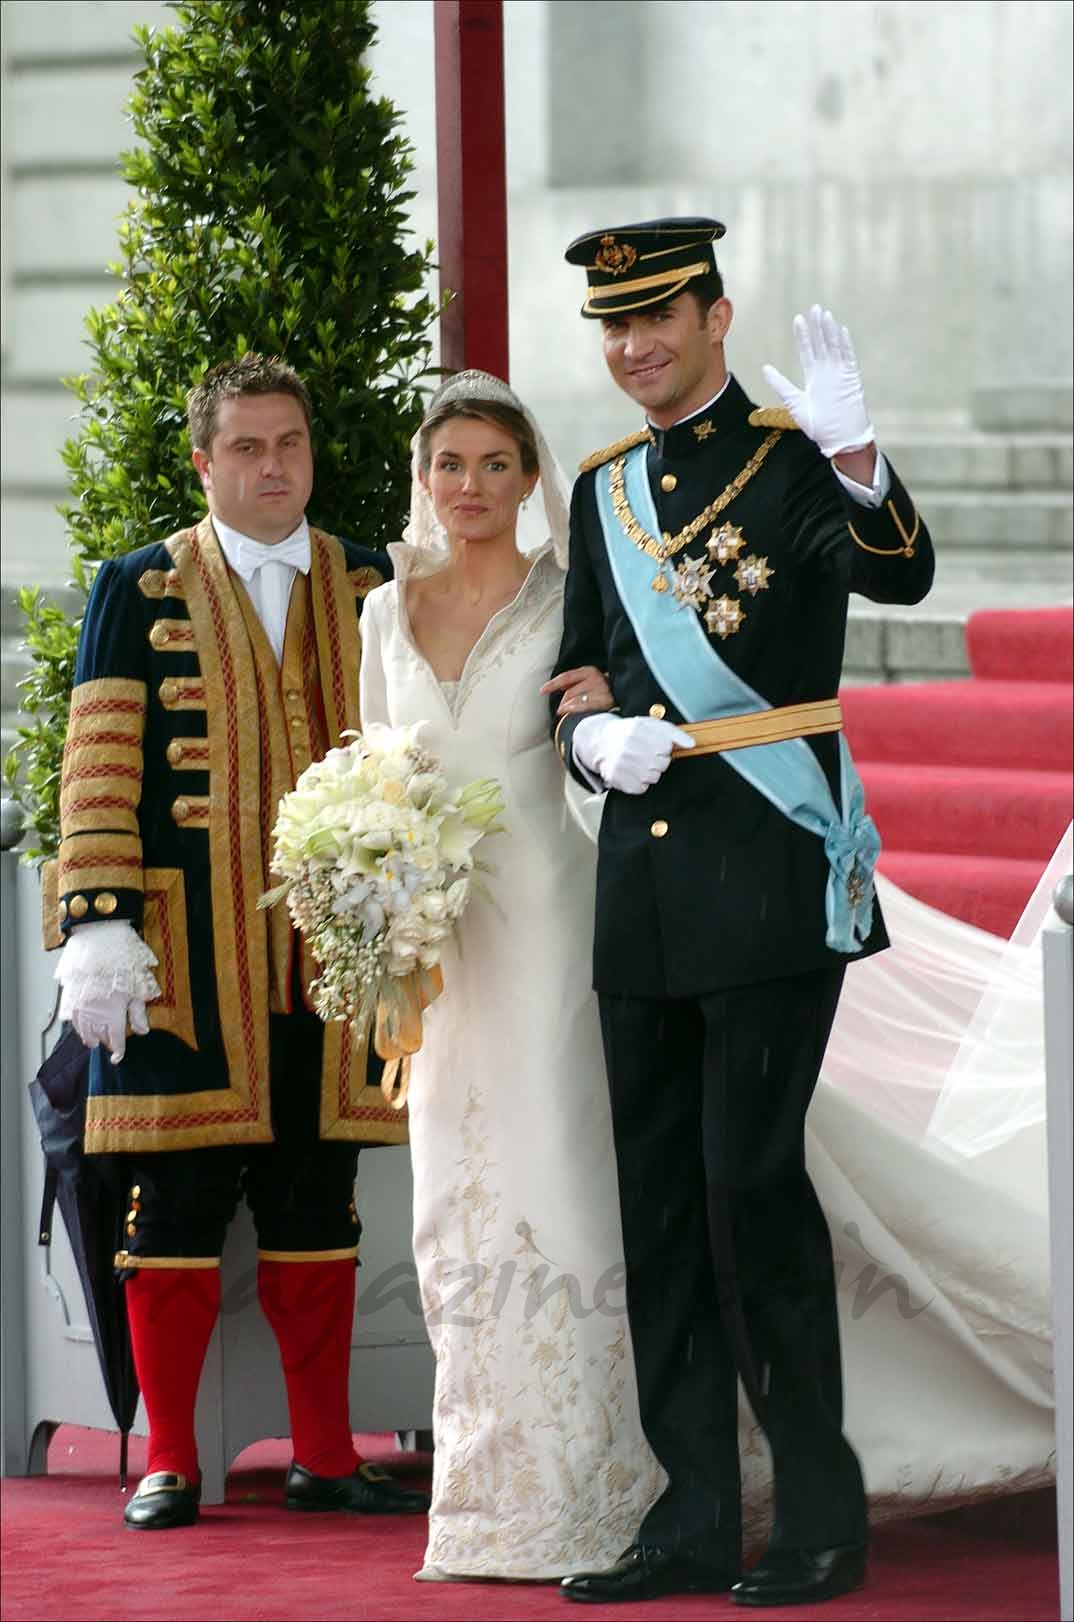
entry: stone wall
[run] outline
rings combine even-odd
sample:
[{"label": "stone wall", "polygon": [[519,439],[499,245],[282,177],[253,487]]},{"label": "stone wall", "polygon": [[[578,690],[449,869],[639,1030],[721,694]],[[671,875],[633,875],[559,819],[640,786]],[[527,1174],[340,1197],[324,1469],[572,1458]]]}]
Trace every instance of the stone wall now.
[{"label": "stone wall", "polygon": [[[793,370],[790,317],[815,297],[831,303],[856,333],[874,411],[884,432],[907,437],[962,429],[975,386],[1071,375],[1071,5],[1044,0],[626,0],[505,0],[513,382],[538,412],[565,463],[635,425],[636,409],[605,379],[595,324],[578,321],[581,275],[561,261],[564,244],[584,228],[667,212],[715,212],[729,225],[720,258],[738,313],[728,352],[747,390],[761,397],[764,359]],[[167,22],[168,8],[151,0],[7,0],[3,6],[4,172],[2,231],[3,582],[61,583],[66,573],[62,525],[53,508],[65,493],[60,451],[73,406],[57,379],[82,365],[82,316],[115,290],[106,273],[126,192],[115,171],[116,155],[131,137],[121,109],[138,59],[128,38],[134,22]],[[379,0],[375,81],[400,107],[417,156],[414,230],[435,236],[436,200],[432,0]]]}]

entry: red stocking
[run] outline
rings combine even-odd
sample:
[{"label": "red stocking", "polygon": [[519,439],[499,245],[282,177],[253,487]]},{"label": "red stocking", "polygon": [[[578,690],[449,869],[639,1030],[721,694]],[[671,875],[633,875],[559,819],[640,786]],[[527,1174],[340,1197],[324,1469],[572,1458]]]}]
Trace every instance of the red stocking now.
[{"label": "red stocking", "polygon": [[142,1268],[126,1281],[128,1318],[135,1364],[150,1426],[147,1473],[163,1470],[180,1473],[196,1484],[200,1479],[194,1427],[195,1402],[203,1364],[220,1305],[220,1271],[218,1267],[180,1268]]},{"label": "red stocking", "polygon": [[353,1258],[284,1262],[260,1258],[258,1276],[260,1302],[277,1338],[286,1382],[295,1462],[317,1476],[338,1477],[351,1474],[361,1460],[354,1448],[350,1428],[348,1387],[351,1333],[356,1289],[356,1268]]}]

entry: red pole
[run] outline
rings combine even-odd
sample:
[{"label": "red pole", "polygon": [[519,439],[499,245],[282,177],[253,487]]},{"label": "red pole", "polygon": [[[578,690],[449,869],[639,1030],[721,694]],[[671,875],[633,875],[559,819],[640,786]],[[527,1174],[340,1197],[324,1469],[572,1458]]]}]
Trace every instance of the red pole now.
[{"label": "red pole", "polygon": [[507,233],[502,0],[434,0],[438,175],[440,289],[455,294],[441,318],[441,365],[455,369],[475,366],[508,381]]}]

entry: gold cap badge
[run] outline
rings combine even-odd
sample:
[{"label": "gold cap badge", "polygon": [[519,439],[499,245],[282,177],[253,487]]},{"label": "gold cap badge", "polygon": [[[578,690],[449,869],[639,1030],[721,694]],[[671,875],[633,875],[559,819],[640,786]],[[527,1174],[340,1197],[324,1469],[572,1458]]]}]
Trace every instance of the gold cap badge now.
[{"label": "gold cap badge", "polygon": [[619,276],[630,270],[637,261],[637,251],[628,243],[618,243],[613,233],[607,233],[601,237],[601,246],[594,259],[594,267],[612,276]]}]

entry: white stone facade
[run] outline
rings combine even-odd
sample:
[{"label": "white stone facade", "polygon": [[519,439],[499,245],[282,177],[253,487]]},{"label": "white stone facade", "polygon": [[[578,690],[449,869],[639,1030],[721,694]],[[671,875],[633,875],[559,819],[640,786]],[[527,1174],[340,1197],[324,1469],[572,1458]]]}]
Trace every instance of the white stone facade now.
[{"label": "white stone facade", "polygon": [[[794,370],[790,318],[813,298],[829,303],[854,330],[878,422],[918,438],[965,423],[976,386],[1068,378],[1072,372],[1071,4],[1061,0],[510,0],[505,4],[512,380],[540,415],[565,462],[635,425],[636,409],[614,391],[601,366],[597,324],[578,319],[582,277],[561,259],[567,240],[590,227],[669,212],[718,214],[729,226],[719,259],[738,312],[728,353],[748,391],[763,396],[762,361]],[[88,306],[111,298],[116,219],[126,199],[114,160],[131,135],[121,111],[138,58],[128,37],[134,22],[168,22],[167,7],[147,0],[7,0],[3,7],[3,582],[61,583],[66,573],[63,527],[53,507],[66,493],[59,451],[74,405],[56,380],[83,365],[82,319]],[[379,0],[376,82],[400,107],[417,155],[415,230],[436,235],[433,0]],[[1047,449],[1069,470],[1069,394],[1066,437],[1052,435]],[[1060,499],[1054,544],[1062,549],[1070,515]]]}]

